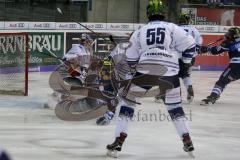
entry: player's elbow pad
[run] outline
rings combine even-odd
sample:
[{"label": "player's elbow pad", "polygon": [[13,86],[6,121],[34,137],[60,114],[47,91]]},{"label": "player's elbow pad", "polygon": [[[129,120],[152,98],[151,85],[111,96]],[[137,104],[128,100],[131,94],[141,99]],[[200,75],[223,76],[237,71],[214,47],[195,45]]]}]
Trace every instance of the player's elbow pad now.
[{"label": "player's elbow pad", "polygon": [[193,57],[196,52],[196,46],[189,48],[182,52],[182,57],[185,58],[193,58]]},{"label": "player's elbow pad", "polygon": [[136,66],[138,63],[138,61],[127,61],[127,64],[131,67]]}]

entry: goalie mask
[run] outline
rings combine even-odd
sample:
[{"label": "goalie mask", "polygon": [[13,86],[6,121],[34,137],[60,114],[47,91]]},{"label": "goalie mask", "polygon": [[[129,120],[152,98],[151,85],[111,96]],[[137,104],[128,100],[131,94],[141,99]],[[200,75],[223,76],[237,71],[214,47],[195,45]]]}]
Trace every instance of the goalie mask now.
[{"label": "goalie mask", "polygon": [[234,41],[239,38],[240,38],[240,28],[236,27],[232,27],[232,29],[231,27],[225,35],[224,35],[226,40],[233,41]]},{"label": "goalie mask", "polygon": [[86,45],[91,45],[91,44],[93,41],[89,35],[85,33],[83,33],[82,35],[81,33],[80,42],[81,44]]}]

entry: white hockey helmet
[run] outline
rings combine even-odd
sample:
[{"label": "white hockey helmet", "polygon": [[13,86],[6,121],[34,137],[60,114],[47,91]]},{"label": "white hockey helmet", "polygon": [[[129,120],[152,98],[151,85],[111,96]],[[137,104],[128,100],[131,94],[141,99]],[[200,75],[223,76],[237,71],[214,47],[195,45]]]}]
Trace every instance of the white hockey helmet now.
[{"label": "white hockey helmet", "polygon": [[85,43],[90,43],[90,45],[93,41],[91,37],[87,34],[86,33],[82,33],[80,37],[80,42]]}]

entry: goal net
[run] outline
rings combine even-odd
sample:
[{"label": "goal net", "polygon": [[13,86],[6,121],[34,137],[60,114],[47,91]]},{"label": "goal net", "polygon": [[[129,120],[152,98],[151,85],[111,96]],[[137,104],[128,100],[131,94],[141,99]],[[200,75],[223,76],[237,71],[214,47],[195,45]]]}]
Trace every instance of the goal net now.
[{"label": "goal net", "polygon": [[15,95],[27,95],[28,93],[28,50],[27,46],[28,42],[28,37],[27,33],[0,33],[0,94]]}]

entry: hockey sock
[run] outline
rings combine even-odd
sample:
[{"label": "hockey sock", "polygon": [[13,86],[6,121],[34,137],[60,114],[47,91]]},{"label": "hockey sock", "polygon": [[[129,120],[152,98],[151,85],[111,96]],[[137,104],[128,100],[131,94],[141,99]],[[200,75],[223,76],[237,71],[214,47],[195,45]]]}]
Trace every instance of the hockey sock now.
[{"label": "hockey sock", "polygon": [[183,77],[183,82],[185,87],[186,87],[187,90],[188,88],[189,87],[187,86],[192,85],[192,81],[190,77],[185,77],[184,79]]},{"label": "hockey sock", "polygon": [[221,87],[217,85],[216,84],[212,90],[211,95],[211,96],[216,97],[220,97],[221,94],[223,90],[222,87]]},{"label": "hockey sock", "polygon": [[187,124],[187,120],[185,116],[185,114],[183,110],[183,109],[180,104],[175,104],[177,105],[168,105],[168,111],[175,127],[180,137],[182,138],[182,135],[188,133],[189,133],[189,128]]},{"label": "hockey sock", "polygon": [[121,106],[118,118],[117,119],[117,123],[115,133],[115,137],[119,137],[121,132],[126,133],[127,135],[128,129],[128,125],[129,121],[131,121],[132,116],[133,118],[134,109],[130,107],[122,106]]}]

